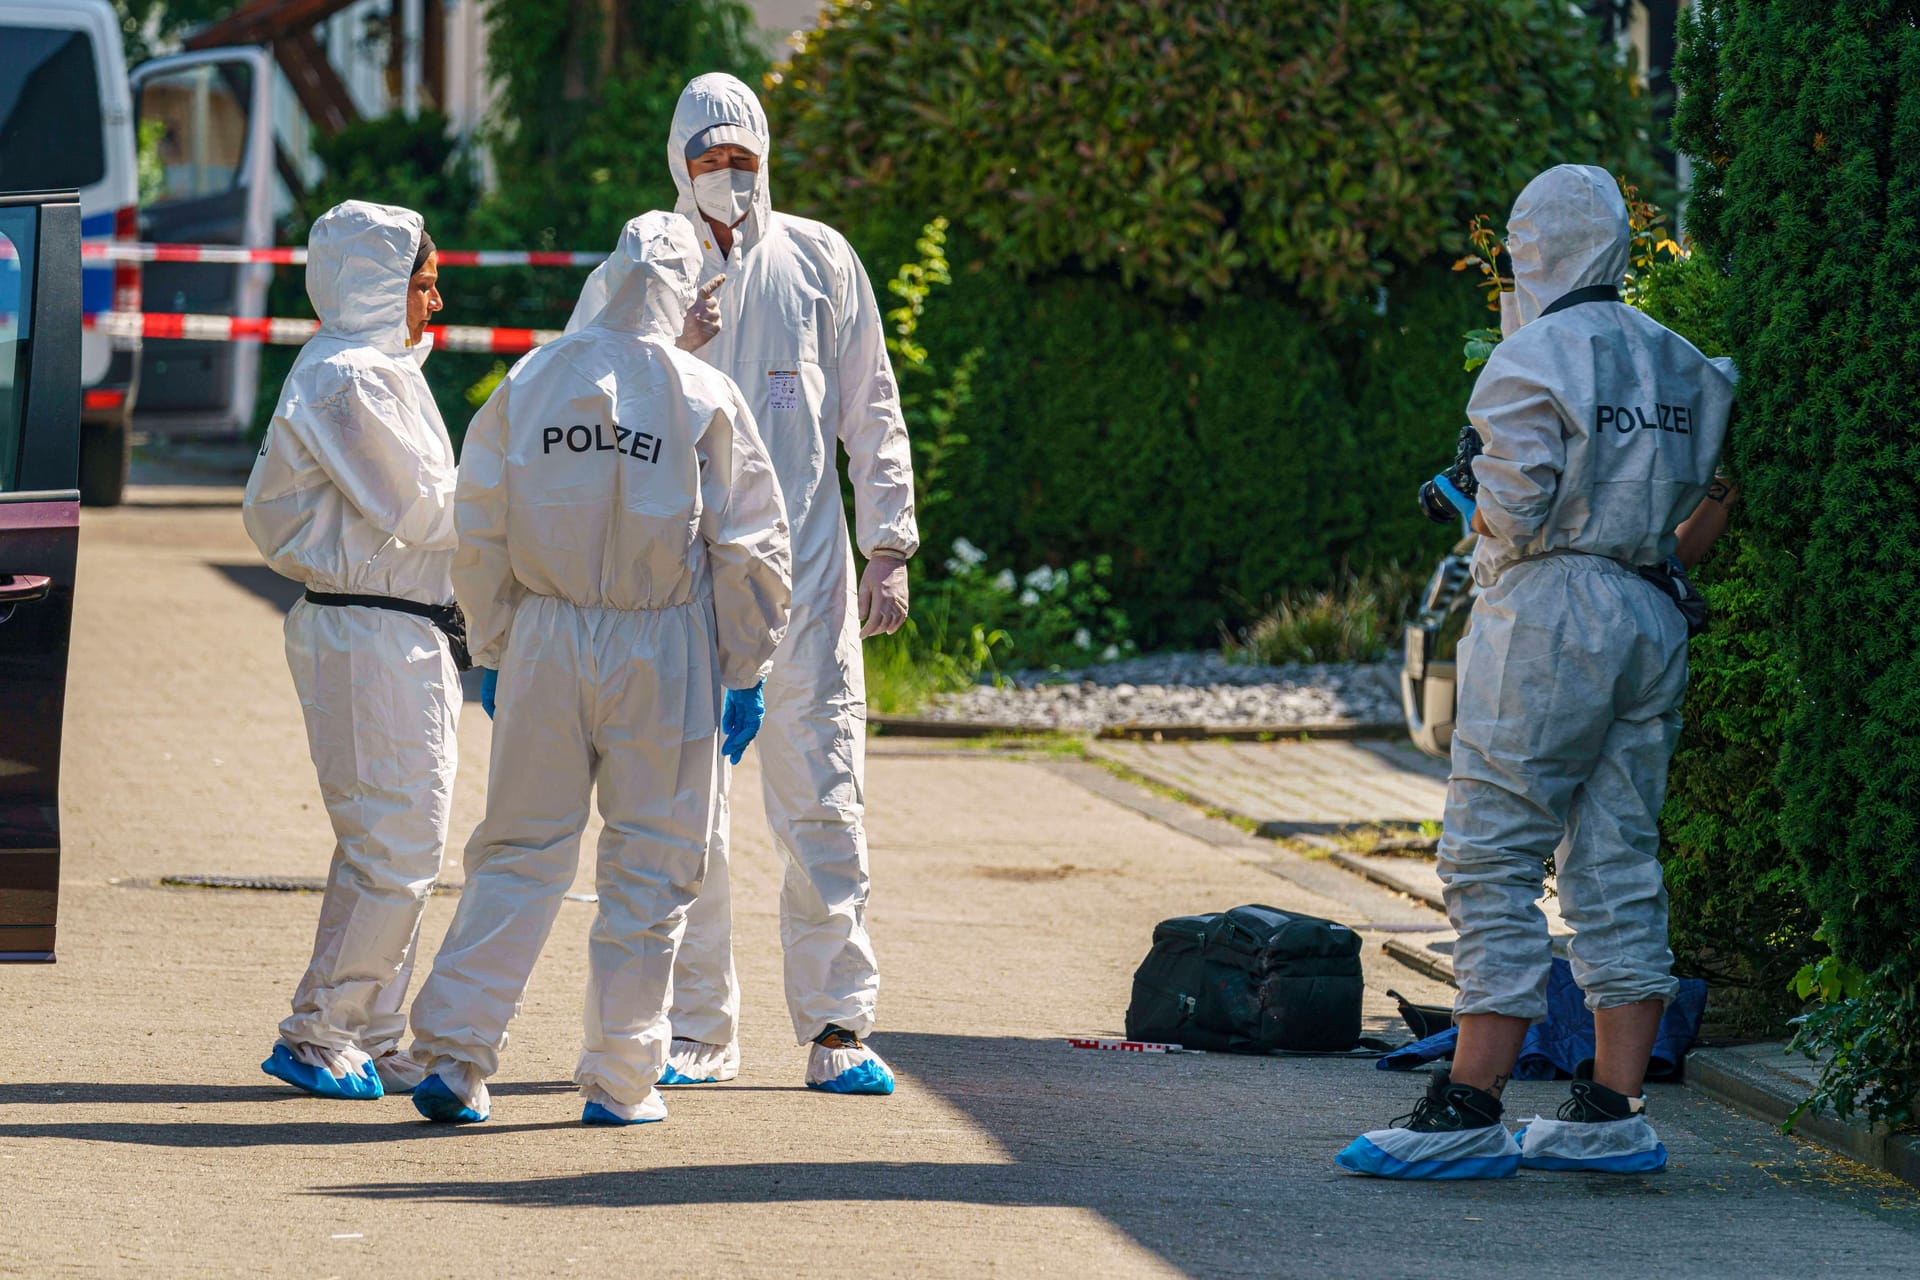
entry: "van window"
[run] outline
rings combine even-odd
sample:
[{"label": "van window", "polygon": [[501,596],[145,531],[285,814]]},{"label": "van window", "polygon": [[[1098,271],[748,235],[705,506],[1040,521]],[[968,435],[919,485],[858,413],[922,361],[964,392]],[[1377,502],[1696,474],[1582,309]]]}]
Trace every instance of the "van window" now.
[{"label": "van window", "polygon": [[245,63],[202,64],[147,78],[139,88],[138,114],[143,138],[150,123],[159,122],[158,155],[160,166],[158,186],[145,194],[144,204],[222,195],[239,185],[246,152],[252,71]]},{"label": "van window", "polygon": [[0,493],[14,490],[21,445],[31,331],[32,297],[31,290],[35,259],[36,212],[30,207],[0,208]]},{"label": "van window", "polygon": [[55,190],[84,188],[103,180],[106,170],[101,90],[97,79],[94,47],[87,33],[70,29],[0,25],[0,190]]}]

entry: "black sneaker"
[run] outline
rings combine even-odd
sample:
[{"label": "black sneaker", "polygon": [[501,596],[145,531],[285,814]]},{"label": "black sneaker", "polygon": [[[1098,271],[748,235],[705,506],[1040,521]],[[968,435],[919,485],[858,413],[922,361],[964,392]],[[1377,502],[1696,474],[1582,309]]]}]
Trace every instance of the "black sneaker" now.
[{"label": "black sneaker", "polygon": [[1335,1157],[1335,1164],[1352,1172],[1395,1179],[1472,1179],[1513,1177],[1520,1167],[1520,1149],[1501,1121],[1502,1105],[1490,1092],[1451,1082],[1446,1071],[1435,1071],[1426,1094],[1411,1113],[1396,1120],[1393,1127],[1361,1134]]},{"label": "black sneaker", "polygon": [[831,1049],[858,1049],[863,1047],[862,1042],[856,1034],[837,1025],[829,1024],[820,1035],[816,1036],[812,1043]]},{"label": "black sneaker", "polygon": [[1558,1109],[1557,1118],[1562,1121],[1578,1123],[1603,1123],[1625,1120],[1645,1114],[1645,1098],[1628,1096],[1607,1088],[1590,1079],[1575,1079],[1570,1086],[1570,1097]]},{"label": "black sneaker", "polygon": [[1456,1132],[1493,1126],[1502,1123],[1503,1105],[1492,1093],[1466,1085],[1453,1083],[1445,1070],[1438,1070],[1432,1073],[1427,1093],[1409,1114],[1396,1118],[1392,1126],[1422,1133]]}]

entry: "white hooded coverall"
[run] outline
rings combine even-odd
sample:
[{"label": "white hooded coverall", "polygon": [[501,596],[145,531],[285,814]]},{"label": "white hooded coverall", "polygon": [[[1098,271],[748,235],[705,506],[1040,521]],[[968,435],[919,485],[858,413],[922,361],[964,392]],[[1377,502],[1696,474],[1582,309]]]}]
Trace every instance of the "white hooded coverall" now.
[{"label": "white hooded coverall", "polygon": [[[406,322],[409,279],[424,223],[413,211],[350,200],[323,215],[311,228],[305,282],[322,327],[301,351],[288,376],[246,489],[242,521],[273,569],[319,593],[388,596],[435,606],[453,602],[455,453],[420,369],[431,340],[410,351]],[[423,903],[440,869],[455,771],[459,678],[446,638],[425,618],[379,608],[322,606],[303,600],[293,606],[284,626],[286,651],[336,844],[311,961],[280,1031],[284,1042],[380,1056],[396,1046],[406,1026],[403,1005]]]},{"label": "white hooded coverall", "polygon": [[1546,923],[1537,906],[1546,859],[1557,851],[1559,908],[1574,932],[1569,959],[1591,1009],[1674,995],[1657,827],[1687,677],[1686,628],[1676,605],[1634,571],[1673,554],[1676,528],[1696,508],[1715,474],[1732,406],[1734,371],[1635,309],[1616,301],[1584,302],[1542,315],[1575,289],[1620,285],[1629,262],[1630,220],[1615,180],[1598,167],[1562,165],[1533,180],[1516,201],[1509,227],[1519,328],[1496,348],[1476,383],[1467,411],[1485,446],[1473,464],[1484,525],[1473,570],[1481,589],[1459,651],[1459,693],[1439,868],[1450,920],[1458,932],[1456,1013],[1542,1018],[1551,956]]},{"label": "white hooded coverall", "polygon": [[457,502],[460,543],[453,575],[476,665],[499,670],[487,813],[466,849],[466,881],[452,925],[413,1007],[414,1058],[428,1063],[472,1104],[507,1040],[506,1028],[573,876],[591,792],[605,821],[597,862],[598,913],[590,935],[584,1042],[576,1082],[630,1108],[648,1102],[668,1056],[667,1002],[674,956],[688,906],[700,889],[717,777],[721,688],[750,688],[763,678],[789,616],[789,540],[780,490],[748,407],[730,379],[673,346],[694,292],[701,252],[693,227],[678,214],[652,213],[628,222],[607,269],[612,298],[593,323],[520,360],[478,413],[465,440]]},{"label": "white hooded coverall", "polygon": [[[873,1026],[879,974],[864,920],[869,884],[864,815],[865,688],[853,561],[835,461],[837,446],[846,449],[861,553],[911,557],[918,548],[910,445],[886,348],[883,320],[865,270],[844,236],[821,223],[772,211],[768,178],[769,130],[759,101],[741,80],[719,73],[699,76],[684,89],[672,125],[666,155],[680,194],[676,208],[694,223],[703,246],[702,281],[724,272],[721,333],[696,354],[736,380],[753,411],[784,492],[793,534],[793,615],[765,688],[766,718],[756,742],[770,831],[787,864],[781,904],[787,997],[796,1037],[804,1043],[834,1024],[865,1038]],[[730,1048],[736,1043],[739,996],[732,955],[727,821],[723,780],[706,884],[692,911],[674,973],[673,1036]],[[694,198],[685,152],[691,139],[717,126],[713,140],[740,142],[762,158],[752,202],[729,256],[721,257]],[[598,269],[586,286],[568,328],[584,325],[605,303],[606,282]]]}]

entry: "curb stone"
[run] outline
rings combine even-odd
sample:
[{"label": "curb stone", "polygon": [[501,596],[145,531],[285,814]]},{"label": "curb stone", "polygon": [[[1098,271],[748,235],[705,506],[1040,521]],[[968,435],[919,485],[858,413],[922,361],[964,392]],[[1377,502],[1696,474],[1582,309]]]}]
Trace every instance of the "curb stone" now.
[{"label": "curb stone", "polygon": [[[1749,1053],[1705,1046],[1694,1050],[1686,1058],[1685,1084],[1732,1108],[1776,1126],[1783,1123],[1804,1098],[1805,1085],[1783,1072],[1762,1065]],[[1795,1125],[1793,1133],[1867,1166],[1920,1187],[1920,1137],[1890,1134],[1884,1127],[1840,1120],[1833,1116],[1807,1114]],[[1784,1054],[1784,1042],[1769,1042],[1751,1048]]]},{"label": "curb stone", "polygon": [[1090,732],[1083,728],[1020,723],[930,719],[922,717],[870,716],[869,727],[886,737],[968,738],[1063,735],[1111,740],[1136,739],[1178,741],[1210,740],[1261,741],[1306,737],[1336,739],[1405,738],[1404,722],[1335,721],[1277,726],[1223,726],[1200,724],[1137,724],[1109,725]]}]

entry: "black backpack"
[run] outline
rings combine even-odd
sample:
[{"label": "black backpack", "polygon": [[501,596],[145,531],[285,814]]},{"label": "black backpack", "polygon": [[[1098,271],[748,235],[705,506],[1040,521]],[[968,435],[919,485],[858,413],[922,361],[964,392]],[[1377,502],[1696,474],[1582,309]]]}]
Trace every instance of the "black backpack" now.
[{"label": "black backpack", "polygon": [[1135,974],[1125,1027],[1128,1039],[1177,1043],[1190,1049],[1258,1054],[1275,1051],[1342,1052],[1354,1049],[1360,1037],[1363,984],[1359,935],[1342,924],[1259,905],[1245,905],[1226,912],[1169,919],[1156,926],[1152,947]]}]

